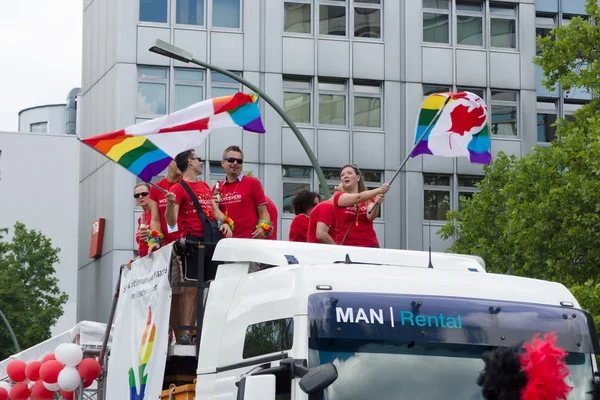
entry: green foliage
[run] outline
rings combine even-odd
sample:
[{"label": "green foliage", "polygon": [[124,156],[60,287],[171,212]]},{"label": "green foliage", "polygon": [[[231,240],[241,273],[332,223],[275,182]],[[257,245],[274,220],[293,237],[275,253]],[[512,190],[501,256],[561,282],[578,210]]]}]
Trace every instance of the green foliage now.
[{"label": "green foliage", "polygon": [[[63,313],[62,305],[66,303],[68,296],[58,288],[53,265],[59,261],[58,253],[60,249],[52,246],[51,240],[38,231],[34,230],[28,230],[24,224],[17,222],[14,226],[14,230],[11,242],[4,239],[8,231],[7,227],[0,229],[0,308],[12,327],[22,350],[37,344],[49,338],[51,334],[50,329]],[[16,352],[7,328],[0,322],[0,361]]]}]

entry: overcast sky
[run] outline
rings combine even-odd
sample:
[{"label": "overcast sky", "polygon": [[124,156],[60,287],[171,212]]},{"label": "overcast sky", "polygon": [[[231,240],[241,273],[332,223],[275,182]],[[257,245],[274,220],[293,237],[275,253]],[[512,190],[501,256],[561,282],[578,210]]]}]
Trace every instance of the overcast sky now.
[{"label": "overcast sky", "polygon": [[18,131],[18,112],[22,109],[43,104],[65,103],[68,92],[73,88],[81,86],[82,9],[84,0],[0,0],[0,131]]}]

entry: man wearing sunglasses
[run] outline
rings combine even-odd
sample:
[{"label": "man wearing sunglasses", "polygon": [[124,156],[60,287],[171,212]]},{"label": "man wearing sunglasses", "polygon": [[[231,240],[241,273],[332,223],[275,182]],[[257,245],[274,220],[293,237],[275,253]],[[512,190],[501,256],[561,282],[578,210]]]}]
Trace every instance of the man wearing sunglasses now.
[{"label": "man wearing sunglasses", "polygon": [[234,226],[233,237],[238,238],[245,238],[262,239],[273,234],[273,225],[267,209],[267,202],[263,187],[259,180],[252,176],[246,176],[242,173],[243,165],[243,153],[239,146],[230,146],[224,150],[222,164],[227,178],[223,181],[219,182],[221,199],[219,205],[220,210],[233,221]]}]

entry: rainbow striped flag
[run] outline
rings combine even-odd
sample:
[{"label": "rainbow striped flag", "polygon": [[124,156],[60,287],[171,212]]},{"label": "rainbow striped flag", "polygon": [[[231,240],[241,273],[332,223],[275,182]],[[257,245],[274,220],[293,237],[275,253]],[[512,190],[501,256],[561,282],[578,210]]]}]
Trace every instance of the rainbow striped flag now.
[{"label": "rainbow striped flag", "polygon": [[[458,93],[439,93],[428,96],[422,103],[416,129],[415,148],[411,155],[412,158],[422,154],[428,154],[446,157],[468,157],[471,163],[489,164],[491,160],[491,142],[488,130],[487,113],[487,107],[484,101],[478,96],[470,92],[462,92]],[[438,118],[420,141],[418,141],[441,108],[443,109]]]},{"label": "rainbow striped flag", "polygon": [[118,131],[83,139],[81,141],[127,169],[144,181],[148,182],[166,168],[172,159],[179,153],[200,146],[213,129],[233,127],[240,127],[245,130],[260,133],[265,131],[260,115],[257,96],[243,93],[237,93],[234,95],[205,100],[168,115],[134,125]]}]

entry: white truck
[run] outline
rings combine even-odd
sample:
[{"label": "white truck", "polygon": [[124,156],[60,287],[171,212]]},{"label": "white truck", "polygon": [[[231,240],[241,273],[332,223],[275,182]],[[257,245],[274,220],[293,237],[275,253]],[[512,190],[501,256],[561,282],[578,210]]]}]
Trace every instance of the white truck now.
[{"label": "white truck", "polygon": [[482,399],[476,380],[483,367],[482,352],[498,346],[508,346],[530,340],[536,333],[555,332],[560,346],[568,352],[569,382],[574,388],[568,400],[584,400],[597,367],[594,354],[598,354],[598,340],[592,317],[582,310],[573,295],[561,284],[515,276],[486,273],[483,261],[477,257],[451,254],[286,242],[224,239],[217,246],[213,258],[222,263],[207,295],[198,357],[196,400],[272,400],[276,399],[311,400]]}]

